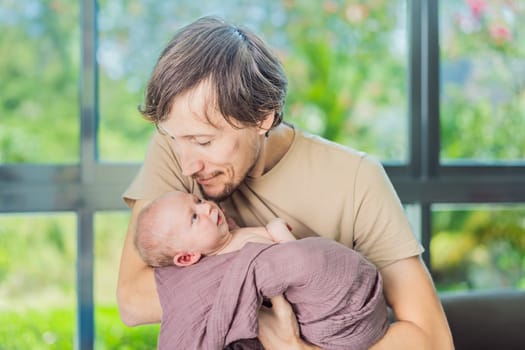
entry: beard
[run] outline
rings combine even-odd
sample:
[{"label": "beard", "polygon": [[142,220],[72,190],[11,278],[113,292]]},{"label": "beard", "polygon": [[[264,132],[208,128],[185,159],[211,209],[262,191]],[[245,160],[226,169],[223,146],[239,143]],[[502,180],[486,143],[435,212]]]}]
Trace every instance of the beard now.
[{"label": "beard", "polygon": [[202,185],[198,185],[200,189],[203,194],[204,199],[213,201],[217,203],[219,203],[226,199],[230,197],[235,190],[240,186],[240,183],[235,185],[234,183],[230,182],[225,184],[224,185],[224,189],[219,193],[215,194],[211,194],[207,192],[206,191]]},{"label": "beard", "polygon": [[[221,192],[212,194],[207,192],[203,186],[199,184],[198,185],[200,189],[203,194],[204,199],[213,201],[217,203],[221,202],[225,200],[231,196],[235,192],[255,166],[256,161],[253,161],[252,165],[241,175],[239,179],[235,181],[235,180],[224,183],[223,186],[224,186]],[[214,175],[219,176],[224,173],[220,172]]]},{"label": "beard", "polygon": [[[221,192],[213,194],[207,192],[205,188],[199,184],[198,185],[200,189],[203,194],[204,199],[211,200],[217,203],[221,202],[225,200],[231,196],[239,187],[249,175],[252,171],[256,165],[258,161],[260,156],[260,152],[258,148],[256,148],[254,153],[252,161],[249,167],[236,179],[235,178],[230,181],[224,183],[223,186],[224,186]],[[225,174],[219,171],[220,172],[214,173],[214,176],[220,176]],[[198,176],[194,176],[194,178],[198,178]]]}]

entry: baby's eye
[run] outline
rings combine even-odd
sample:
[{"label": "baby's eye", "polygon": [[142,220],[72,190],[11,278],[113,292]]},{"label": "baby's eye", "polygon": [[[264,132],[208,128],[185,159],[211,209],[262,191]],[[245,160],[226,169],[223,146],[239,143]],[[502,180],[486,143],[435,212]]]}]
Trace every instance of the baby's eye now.
[{"label": "baby's eye", "polygon": [[192,223],[196,223],[198,219],[198,216],[195,212],[192,216]]}]

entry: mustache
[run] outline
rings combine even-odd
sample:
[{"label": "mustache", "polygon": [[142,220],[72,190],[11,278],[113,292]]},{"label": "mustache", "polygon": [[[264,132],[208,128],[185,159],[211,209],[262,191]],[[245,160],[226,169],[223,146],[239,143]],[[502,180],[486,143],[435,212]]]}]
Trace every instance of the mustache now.
[{"label": "mustache", "polygon": [[216,171],[209,174],[196,174],[192,175],[192,178],[195,180],[202,180],[209,179],[222,174],[222,171]]}]

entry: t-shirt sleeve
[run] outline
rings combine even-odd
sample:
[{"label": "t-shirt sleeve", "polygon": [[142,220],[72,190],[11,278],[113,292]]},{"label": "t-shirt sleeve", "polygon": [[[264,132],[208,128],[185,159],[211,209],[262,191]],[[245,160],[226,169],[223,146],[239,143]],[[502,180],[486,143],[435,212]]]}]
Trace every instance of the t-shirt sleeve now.
[{"label": "t-shirt sleeve", "polygon": [[398,260],[421,254],[423,247],[416,239],[411,228],[398,196],[380,162],[365,155],[361,160],[355,180],[355,185],[353,202],[354,218],[354,249],[363,253],[368,259],[372,261],[380,268],[388,265]]},{"label": "t-shirt sleeve", "polygon": [[123,194],[123,198],[127,205],[131,206],[136,199],[152,199],[157,197],[166,192],[174,190],[182,190],[188,192],[193,191],[191,179],[182,175],[180,163],[172,149],[168,138],[156,132],[155,132],[148,146],[145,159],[141,167],[129,186]]}]

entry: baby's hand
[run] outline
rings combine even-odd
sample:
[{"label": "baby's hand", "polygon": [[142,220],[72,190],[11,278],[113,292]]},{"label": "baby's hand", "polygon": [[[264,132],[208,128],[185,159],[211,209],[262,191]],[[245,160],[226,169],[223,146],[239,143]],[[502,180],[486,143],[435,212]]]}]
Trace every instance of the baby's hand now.
[{"label": "baby's hand", "polygon": [[275,218],[269,222],[266,226],[266,228],[273,241],[278,242],[292,241],[296,239],[291,233],[292,228],[288,225],[284,219],[280,218]]},{"label": "baby's hand", "polygon": [[285,220],[281,218],[276,218],[274,219],[273,219],[266,225],[267,229],[271,230],[272,229],[278,229],[280,230],[285,229],[289,231],[291,231],[291,227],[287,224]]}]

